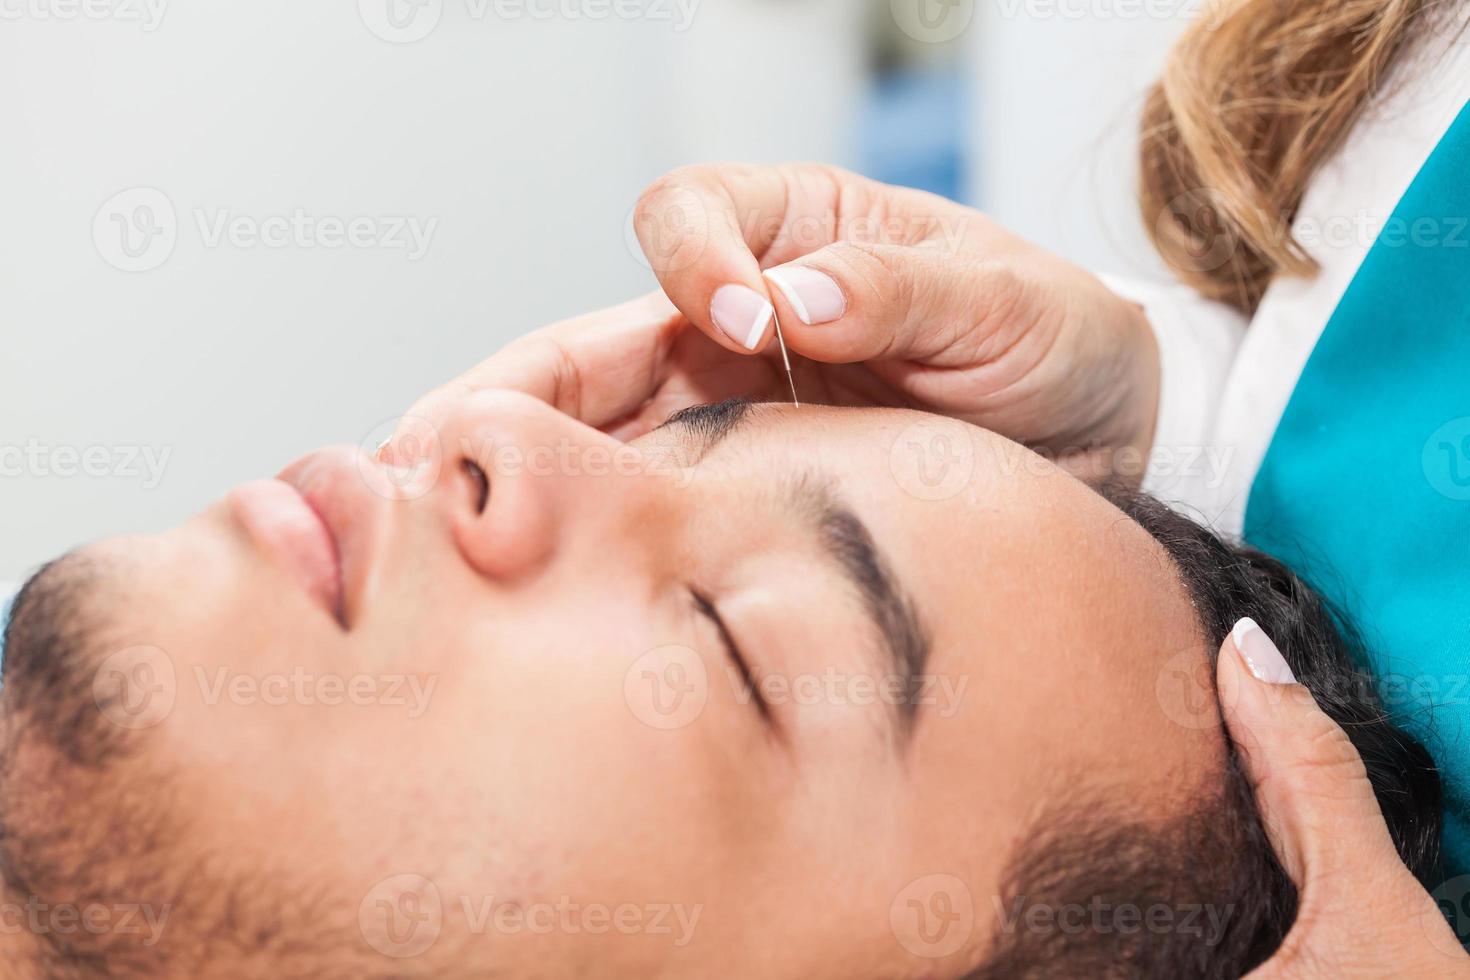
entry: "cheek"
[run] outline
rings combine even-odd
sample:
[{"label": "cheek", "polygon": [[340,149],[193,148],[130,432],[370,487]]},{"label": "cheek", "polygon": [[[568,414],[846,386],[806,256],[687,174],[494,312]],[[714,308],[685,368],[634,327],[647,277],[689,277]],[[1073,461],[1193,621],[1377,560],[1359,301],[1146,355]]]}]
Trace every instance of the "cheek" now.
[{"label": "cheek", "polygon": [[710,728],[730,720],[708,696],[700,712],[681,715],[668,691],[655,714],[645,686],[648,674],[662,677],[670,666],[709,673],[719,664],[695,665],[651,625],[647,607],[584,591],[572,610],[562,601],[540,603],[529,597],[486,604],[458,624],[454,647],[444,647],[445,661],[431,708],[392,753],[415,757],[406,778],[417,790],[398,794],[435,821],[438,858],[452,863],[462,858],[465,875],[482,876],[489,861],[503,888],[522,888],[538,901],[565,894],[577,900],[616,903],[632,896],[675,892],[687,885],[719,824],[720,793],[708,785]]}]

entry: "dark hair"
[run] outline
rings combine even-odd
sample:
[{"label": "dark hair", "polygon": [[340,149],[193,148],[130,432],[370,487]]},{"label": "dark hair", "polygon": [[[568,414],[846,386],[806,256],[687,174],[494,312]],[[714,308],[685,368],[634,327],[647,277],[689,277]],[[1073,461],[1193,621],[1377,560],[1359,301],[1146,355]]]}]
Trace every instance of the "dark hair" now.
[{"label": "dark hair", "polygon": [[[1086,800],[1041,819],[1036,832],[1011,860],[992,953],[966,980],[1009,980],[1066,976],[1108,978],[1235,978],[1261,964],[1278,948],[1297,915],[1298,892],[1274,854],[1237,753],[1231,745],[1221,790],[1163,828],[1114,813],[1104,801]],[[1234,545],[1145,495],[1110,488],[1103,494],[1152,535],[1172,557],[1196,611],[1207,645],[1216,652],[1237,619],[1249,615],[1276,641],[1297,678],[1347,734],[1362,757],[1396,848],[1410,870],[1427,886],[1438,880],[1441,792],[1437,771],[1426,749],[1391,723],[1375,696],[1371,675],[1360,669],[1359,643],[1347,622],[1281,562],[1248,547]]]}]

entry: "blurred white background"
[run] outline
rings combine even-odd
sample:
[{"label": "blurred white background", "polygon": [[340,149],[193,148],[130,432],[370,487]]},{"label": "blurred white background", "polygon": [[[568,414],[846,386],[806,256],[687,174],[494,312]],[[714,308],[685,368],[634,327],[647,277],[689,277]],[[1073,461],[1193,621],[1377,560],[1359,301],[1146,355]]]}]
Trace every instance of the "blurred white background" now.
[{"label": "blurred white background", "polygon": [[[664,171],[685,162],[823,160],[943,192],[983,207],[1026,235],[1102,271],[1157,274],[1133,210],[1133,144],[1140,97],[1193,5],[1150,0],[387,0],[196,2],[165,0],[0,0],[0,216],[0,578],[12,578],[85,539],[170,526],[241,480],[273,472],[294,456],[325,443],[368,441],[420,394],[530,328],[650,289],[653,277],[628,247],[627,217],[640,189]],[[249,239],[250,231],[286,233],[269,244]],[[300,216],[314,230],[298,234],[282,221]]]}]

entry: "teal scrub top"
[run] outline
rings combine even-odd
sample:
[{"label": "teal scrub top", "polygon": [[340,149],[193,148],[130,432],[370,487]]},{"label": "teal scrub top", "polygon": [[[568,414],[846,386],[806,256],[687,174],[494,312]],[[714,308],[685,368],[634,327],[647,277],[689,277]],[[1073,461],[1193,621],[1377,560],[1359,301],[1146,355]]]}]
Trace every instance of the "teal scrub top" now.
[{"label": "teal scrub top", "polygon": [[1360,629],[1385,708],[1436,758],[1445,791],[1446,876],[1470,874],[1470,228],[1470,112],[1461,112],[1400,201],[1385,233],[1376,241],[1327,324],[1290,398],[1249,495],[1244,527],[1246,541],[1286,561],[1320,588]]}]

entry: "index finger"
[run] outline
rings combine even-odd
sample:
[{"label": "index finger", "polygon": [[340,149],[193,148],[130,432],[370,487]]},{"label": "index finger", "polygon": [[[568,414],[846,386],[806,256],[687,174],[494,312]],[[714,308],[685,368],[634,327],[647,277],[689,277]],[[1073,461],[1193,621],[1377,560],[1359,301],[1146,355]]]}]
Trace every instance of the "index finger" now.
[{"label": "index finger", "polygon": [[[827,219],[836,215],[842,187],[858,179],[833,168],[816,165],[770,167],[720,164],[680,167],[654,182],[641,196],[634,213],[634,227],[646,257],[665,292],[694,325],[728,350],[751,354],[768,344],[774,312],[767,284],[761,274],[762,265],[784,262],[830,243],[834,235]],[[817,228],[808,242],[790,229],[815,223]]]}]

